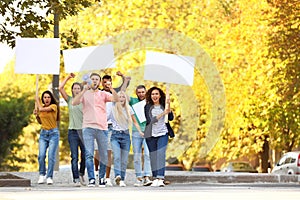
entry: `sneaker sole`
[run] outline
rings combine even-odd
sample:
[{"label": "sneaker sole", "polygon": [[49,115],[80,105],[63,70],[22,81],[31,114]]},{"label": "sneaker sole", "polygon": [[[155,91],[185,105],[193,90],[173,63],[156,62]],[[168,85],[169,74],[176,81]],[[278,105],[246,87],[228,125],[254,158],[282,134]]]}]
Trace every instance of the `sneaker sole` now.
[{"label": "sneaker sole", "polygon": [[143,186],[149,186],[153,183],[151,182],[147,182],[149,183],[144,183]]},{"label": "sneaker sole", "polygon": [[95,187],[95,185],[88,185],[88,187]]}]

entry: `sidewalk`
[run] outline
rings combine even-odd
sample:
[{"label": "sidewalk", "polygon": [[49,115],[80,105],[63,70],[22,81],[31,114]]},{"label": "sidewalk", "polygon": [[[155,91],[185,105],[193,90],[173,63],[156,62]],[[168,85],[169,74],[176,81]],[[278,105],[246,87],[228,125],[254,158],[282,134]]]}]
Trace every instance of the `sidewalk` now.
[{"label": "sidewalk", "polygon": [[[276,175],[272,174],[252,173],[232,173],[210,172],[205,172],[183,171],[166,171],[166,180],[172,184],[181,183],[188,183],[186,184],[195,183],[222,183],[226,184],[235,183],[292,183],[299,184],[300,176],[294,175]],[[54,172],[53,180],[55,185],[69,186],[72,185],[72,178],[70,169],[62,169],[62,170]],[[38,176],[39,176],[38,172],[9,172],[9,173],[26,179],[30,179],[32,187],[37,186]],[[133,186],[136,179],[135,178],[134,170],[128,169],[126,172],[126,176],[125,183],[129,186]],[[114,174],[112,170],[111,175],[112,182]],[[86,179],[87,181],[87,175],[85,175]]]}]

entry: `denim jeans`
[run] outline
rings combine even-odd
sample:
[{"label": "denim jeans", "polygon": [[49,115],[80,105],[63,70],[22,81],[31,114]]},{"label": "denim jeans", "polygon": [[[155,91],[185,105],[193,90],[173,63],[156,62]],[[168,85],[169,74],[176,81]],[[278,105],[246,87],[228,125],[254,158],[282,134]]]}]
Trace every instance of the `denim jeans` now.
[{"label": "denim jeans", "polygon": [[[56,153],[58,148],[59,142],[59,132],[58,128],[54,128],[49,130],[41,129],[40,133],[39,142],[39,153],[38,157],[39,167],[39,174],[45,176],[43,175],[47,175],[47,177],[53,178],[53,173],[56,160]],[[45,158],[46,160],[47,148],[48,150],[48,169],[46,174],[46,167]]]},{"label": "denim jeans", "polygon": [[119,131],[113,130],[111,137],[111,141],[113,154],[114,160],[114,170],[115,176],[121,175],[121,180],[125,180],[126,171],[130,146],[131,141],[130,140],[129,130],[123,131]]},{"label": "denim jeans", "polygon": [[146,142],[148,146],[150,154],[150,160],[153,178],[159,178],[164,179],[165,173],[166,152],[168,141],[168,134],[165,134],[165,135],[157,137],[152,137],[146,138]]},{"label": "denim jeans", "polygon": [[[74,182],[74,180],[79,178],[79,175],[83,176],[85,171],[85,149],[83,144],[82,131],[82,130],[69,129],[68,132],[68,141],[70,146],[71,156],[71,167],[73,179]],[[78,148],[80,148],[80,158],[81,156],[80,163],[80,168],[78,171],[78,166],[79,158],[78,160],[79,153]]]},{"label": "denim jeans", "polygon": [[[133,131],[132,134],[132,142],[134,157],[134,165],[135,173],[137,178],[141,178],[143,176],[150,176],[151,174],[151,169],[150,162],[149,151],[145,138],[142,137],[138,131]],[[142,148],[144,146],[144,159],[143,168],[142,165]],[[142,167],[144,171],[143,175],[142,173]]]},{"label": "denim jeans", "polygon": [[95,179],[94,168],[94,141],[96,138],[96,142],[98,146],[99,158],[98,158],[100,162],[99,175],[99,179],[104,178],[106,170],[107,160],[107,142],[108,144],[107,137],[107,131],[93,128],[83,128],[83,139],[85,148],[85,152],[86,166],[89,180],[94,179]]},{"label": "denim jeans", "polygon": [[108,125],[108,149],[106,150],[111,150],[112,152],[111,140],[110,140],[113,129],[112,130],[112,125]]}]

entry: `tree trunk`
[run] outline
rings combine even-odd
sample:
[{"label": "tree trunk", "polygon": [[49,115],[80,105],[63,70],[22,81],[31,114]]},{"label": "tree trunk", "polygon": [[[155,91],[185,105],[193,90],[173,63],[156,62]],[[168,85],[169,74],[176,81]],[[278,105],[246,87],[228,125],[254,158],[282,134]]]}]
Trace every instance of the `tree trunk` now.
[{"label": "tree trunk", "polygon": [[263,145],[263,149],[261,153],[260,152],[261,161],[261,165],[262,173],[268,173],[269,163],[269,143],[267,139],[269,138],[267,137],[266,137]]}]

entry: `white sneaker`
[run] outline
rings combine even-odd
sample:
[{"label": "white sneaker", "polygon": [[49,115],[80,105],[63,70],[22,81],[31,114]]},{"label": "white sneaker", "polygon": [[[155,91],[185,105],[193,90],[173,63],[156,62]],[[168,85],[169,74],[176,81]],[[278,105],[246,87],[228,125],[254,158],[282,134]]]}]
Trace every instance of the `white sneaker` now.
[{"label": "white sneaker", "polygon": [[165,180],[159,179],[158,182],[158,187],[164,187],[165,186],[164,181]]},{"label": "white sneaker", "polygon": [[115,183],[116,185],[120,185],[121,178],[122,177],[118,175],[118,176],[115,177]]},{"label": "white sneaker", "polygon": [[106,186],[111,187],[113,186],[111,181],[110,178],[106,178],[105,180],[106,182]]},{"label": "white sneaker", "polygon": [[38,184],[42,184],[46,182],[46,176],[40,175],[38,180]]},{"label": "white sneaker", "polygon": [[85,179],[83,175],[80,175],[79,178],[80,183],[82,186],[86,186],[86,184]]},{"label": "white sneaker", "polygon": [[143,181],[138,179],[137,179],[135,183],[134,184],[135,187],[138,187],[143,186]]},{"label": "white sneaker", "polygon": [[149,178],[150,177],[146,177],[145,176],[143,185],[145,186],[149,186],[153,183],[152,182]]},{"label": "white sneaker", "polygon": [[73,182],[75,187],[80,187],[81,185],[79,179],[75,179],[74,182]]},{"label": "white sneaker", "polygon": [[124,181],[121,180],[119,186],[122,187],[126,187],[126,183],[125,185]]},{"label": "white sneaker", "polygon": [[47,180],[47,185],[52,185],[53,183],[53,179],[50,177],[48,177]]},{"label": "white sneaker", "polygon": [[156,179],[152,182],[151,187],[158,187],[158,181],[160,180]]}]

